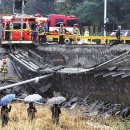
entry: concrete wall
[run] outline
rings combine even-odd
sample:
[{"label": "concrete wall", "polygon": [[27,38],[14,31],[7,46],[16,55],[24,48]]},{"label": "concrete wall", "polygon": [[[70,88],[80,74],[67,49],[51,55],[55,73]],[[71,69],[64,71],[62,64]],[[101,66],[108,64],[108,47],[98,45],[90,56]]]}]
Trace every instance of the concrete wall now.
[{"label": "concrete wall", "polygon": [[77,67],[75,66],[86,68],[95,66],[100,64],[122,54],[123,53],[127,50],[130,50],[130,47],[126,45],[120,45],[111,47],[108,45],[72,45],[68,46],[62,45],[63,46],[57,45],[54,45],[50,46],[38,47],[38,53],[42,56],[44,61],[45,61],[49,64],[52,64],[53,66],[53,60],[57,54],[60,55],[62,55],[65,61],[66,65],[66,67]]},{"label": "concrete wall", "polygon": [[[83,97],[84,97],[88,95],[92,95],[94,98],[98,98],[106,101],[111,101],[115,103],[129,104],[130,100],[130,77],[123,79],[119,77],[114,78],[110,76],[106,78],[101,77],[103,76],[95,77],[94,78],[94,73],[90,73],[92,74],[69,75],[64,75],[56,74],[53,82],[53,86],[55,91],[60,91],[65,95],[77,95]],[[65,46],[55,45],[53,46],[49,46],[41,47],[37,48],[38,53],[42,56],[43,56],[44,61],[46,58],[46,62],[51,63],[53,67],[53,58],[58,54],[63,56],[66,64],[66,67],[77,67],[75,66],[86,68],[96,66],[111,59],[120,55],[127,51],[130,51],[130,45],[116,45],[111,47],[108,45],[77,45]],[[125,66],[130,66],[130,64],[129,59],[127,62],[123,62],[122,65],[125,69]]]},{"label": "concrete wall", "polygon": [[100,99],[104,101],[110,101],[114,103],[116,103],[129,104],[130,102],[130,77],[129,77],[125,79],[120,78],[122,77],[112,78],[111,76],[106,78],[104,78],[101,76],[95,78],[93,74],[82,74],[80,75],[56,75],[55,79],[54,80],[53,86],[57,92],[58,91],[62,92],[62,94],[68,96],[72,95],[76,96],[85,97],[88,95],[90,95],[94,98],[96,99]]}]

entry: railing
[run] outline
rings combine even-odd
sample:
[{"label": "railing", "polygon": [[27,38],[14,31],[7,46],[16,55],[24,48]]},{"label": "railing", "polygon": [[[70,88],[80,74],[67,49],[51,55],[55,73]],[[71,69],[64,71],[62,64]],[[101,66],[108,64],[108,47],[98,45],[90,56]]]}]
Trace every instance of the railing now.
[{"label": "railing", "polygon": [[[95,40],[95,42],[99,41],[98,42],[102,44],[102,43],[109,44],[110,42],[111,41],[116,40],[118,39],[114,36],[77,36],[77,39],[85,41],[86,40],[90,41],[87,43],[92,44]],[[125,37],[127,36],[121,36],[121,41],[122,39],[123,43],[127,43],[125,42],[129,40],[130,42],[130,36],[128,37],[129,36]],[[55,38],[59,39],[59,35],[47,35],[47,38]],[[73,39],[74,36],[72,35],[64,35],[64,38],[67,39]]]},{"label": "railing", "polygon": [[[111,41],[116,40],[118,39],[114,36],[77,36],[78,41],[79,40],[82,40],[84,44],[85,39],[86,40],[89,41],[85,43],[88,44],[93,44],[94,42],[96,43],[103,44],[101,43],[105,44],[109,44],[110,42]],[[59,43],[59,39],[60,35],[56,35],[56,34],[53,35],[47,32],[45,34],[47,39],[51,38],[54,39],[54,38],[57,39],[57,40]],[[4,36],[3,40],[5,40],[6,31],[7,32],[21,32],[21,30],[16,29],[14,30],[3,30]],[[127,43],[125,42],[129,40],[130,42],[130,36],[121,36],[121,41],[122,39],[123,43]],[[73,37],[75,36],[66,34],[62,37],[64,37],[64,39],[69,39],[73,40],[75,38]],[[39,32],[38,31],[34,31],[26,29],[23,29],[23,32],[28,32],[28,33],[31,37],[32,32],[38,32],[38,36],[39,34]],[[10,33],[10,37],[12,37],[12,33]],[[10,39],[11,41],[11,38]]]}]

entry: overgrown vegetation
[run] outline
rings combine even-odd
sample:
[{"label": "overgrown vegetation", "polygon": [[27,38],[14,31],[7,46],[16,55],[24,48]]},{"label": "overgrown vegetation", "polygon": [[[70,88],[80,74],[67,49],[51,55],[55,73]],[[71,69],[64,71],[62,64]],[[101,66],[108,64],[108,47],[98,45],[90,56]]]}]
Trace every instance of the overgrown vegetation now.
[{"label": "overgrown vegetation", "polygon": [[50,109],[49,109],[45,106],[36,106],[38,112],[37,112],[35,121],[31,123],[28,122],[27,112],[26,110],[28,106],[23,103],[14,103],[12,106],[12,110],[10,114],[10,119],[9,123],[7,127],[1,128],[1,130],[125,130],[125,126],[124,128],[123,123],[120,122],[118,118],[112,118],[108,120],[104,120],[101,118],[97,116],[96,118],[94,117],[83,117],[79,111],[73,110],[68,110],[62,109],[62,112],[60,120],[60,125],[56,125],[52,123]]}]

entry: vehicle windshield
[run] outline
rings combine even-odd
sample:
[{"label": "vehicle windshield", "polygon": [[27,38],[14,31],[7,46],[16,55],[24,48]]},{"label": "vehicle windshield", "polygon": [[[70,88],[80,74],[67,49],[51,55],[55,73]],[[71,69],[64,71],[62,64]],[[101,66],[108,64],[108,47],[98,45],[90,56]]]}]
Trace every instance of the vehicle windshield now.
[{"label": "vehicle windshield", "polygon": [[[14,23],[13,25],[13,29],[21,29],[21,23]],[[26,23],[23,23],[23,29],[26,29]]]},{"label": "vehicle windshield", "polygon": [[61,26],[59,25],[64,23],[64,20],[62,19],[56,19],[55,25],[57,26],[55,27],[59,27]]},{"label": "vehicle windshield", "polygon": [[69,27],[73,27],[75,25],[73,24],[78,24],[78,23],[77,19],[72,20],[71,18],[71,20],[67,20],[67,26]]}]

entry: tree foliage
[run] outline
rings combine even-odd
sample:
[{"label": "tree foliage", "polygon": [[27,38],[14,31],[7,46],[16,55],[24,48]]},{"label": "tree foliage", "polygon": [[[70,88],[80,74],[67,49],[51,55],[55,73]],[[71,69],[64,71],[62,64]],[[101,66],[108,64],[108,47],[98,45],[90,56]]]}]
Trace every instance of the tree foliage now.
[{"label": "tree foliage", "polygon": [[[74,15],[78,16],[79,19],[82,24],[88,26],[92,25],[99,26],[103,26],[104,12],[104,0],[67,0],[63,3],[50,2],[46,2],[43,0],[27,0],[27,2],[25,6],[25,13],[30,14],[40,13],[40,14],[44,15],[52,13],[57,13],[69,15]],[[121,25],[125,28],[126,28],[130,27],[129,23],[130,19],[130,13],[129,15],[130,9],[130,0],[107,0],[107,18],[109,18],[109,24],[111,24],[113,26],[117,25]],[[12,13],[13,8],[13,1],[15,0],[2,0],[2,4],[0,5],[0,9],[1,13]],[[14,11],[19,12],[21,12],[22,11],[16,10]]]},{"label": "tree foliage", "polygon": [[[88,25],[103,25],[104,13],[104,0],[86,0],[84,3],[78,6],[77,7],[75,11],[73,9],[72,13],[73,11],[79,18],[82,23]],[[116,25],[121,25],[125,28],[128,28],[130,25],[129,26],[130,16],[129,14],[130,10],[130,1],[128,0],[107,0],[107,18],[109,18],[109,24]]]}]

